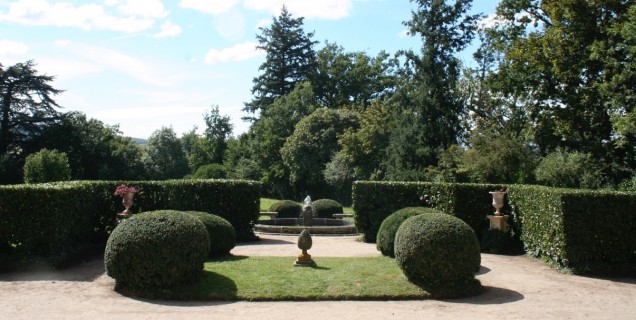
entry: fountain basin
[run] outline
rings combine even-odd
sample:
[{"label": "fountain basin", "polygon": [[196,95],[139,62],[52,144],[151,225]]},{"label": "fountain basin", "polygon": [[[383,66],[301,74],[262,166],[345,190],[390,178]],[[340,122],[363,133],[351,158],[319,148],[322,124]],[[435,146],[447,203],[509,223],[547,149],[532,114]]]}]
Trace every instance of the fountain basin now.
[{"label": "fountain basin", "polygon": [[276,218],[268,220],[258,220],[254,227],[255,232],[270,234],[300,234],[306,227],[312,235],[357,235],[357,230],[353,222],[345,220],[322,218],[312,218],[312,226],[303,226],[302,219],[292,218]]}]

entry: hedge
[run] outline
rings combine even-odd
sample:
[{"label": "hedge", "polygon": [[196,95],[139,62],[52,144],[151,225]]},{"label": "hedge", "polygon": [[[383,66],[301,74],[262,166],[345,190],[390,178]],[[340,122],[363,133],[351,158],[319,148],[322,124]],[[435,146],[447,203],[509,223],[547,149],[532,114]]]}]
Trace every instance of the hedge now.
[{"label": "hedge", "polygon": [[[575,273],[601,273],[636,272],[636,194],[616,192],[550,188],[541,186],[507,185],[507,203],[503,210],[510,218],[511,229],[518,232],[527,252],[537,257],[541,257],[557,267],[567,269]],[[363,233],[365,242],[375,242],[378,229],[383,220],[394,211],[404,207],[424,205],[458,217],[467,223],[479,235],[489,226],[486,216],[494,212],[489,191],[500,189],[501,185],[461,184],[440,184],[420,182],[380,182],[358,181],[353,186],[353,205],[356,227]]]},{"label": "hedge", "polygon": [[198,211],[213,212],[230,222],[236,230],[238,240],[254,240],[253,225],[259,215],[259,202],[262,184],[254,181],[226,180],[171,180],[167,181],[82,181],[59,183],[0,186],[0,254],[11,255],[13,259],[26,260],[36,257],[43,257],[55,266],[63,260],[73,256],[77,251],[91,241],[104,245],[110,232],[116,225],[116,213],[122,211],[121,198],[113,195],[115,188],[122,183],[140,188],[141,192],[135,195],[132,212],[170,209],[184,211]]},{"label": "hedge", "polygon": [[502,187],[498,185],[473,184],[430,183],[426,182],[388,182],[356,181],[353,186],[353,209],[355,213],[354,218],[357,229],[364,234],[364,242],[375,242],[377,233],[383,220],[395,211],[405,207],[426,206],[456,216],[468,224],[479,236],[488,225],[486,215],[494,213],[491,197],[488,192]]},{"label": "hedge", "polygon": [[544,258],[553,264],[579,274],[596,273],[611,273],[636,270],[636,194],[616,192],[550,188],[537,186],[515,186],[508,189],[509,201],[514,214],[522,223],[521,237],[527,252],[535,256]]}]

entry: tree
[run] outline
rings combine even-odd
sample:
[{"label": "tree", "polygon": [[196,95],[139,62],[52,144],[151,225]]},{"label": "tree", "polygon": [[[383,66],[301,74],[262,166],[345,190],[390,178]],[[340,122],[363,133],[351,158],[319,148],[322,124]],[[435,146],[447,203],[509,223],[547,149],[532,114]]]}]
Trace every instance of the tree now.
[{"label": "tree", "polygon": [[180,141],[171,127],[164,127],[156,131],[149,137],[143,161],[150,178],[157,180],[172,179],[179,179],[184,177],[189,171],[186,157]]},{"label": "tree", "polygon": [[317,52],[317,74],[315,80],[312,84],[321,105],[330,108],[339,108],[345,106],[359,106],[363,108],[369,105],[372,101],[386,97],[394,90],[396,83],[393,68],[395,61],[389,58],[389,54],[382,51],[374,58],[368,56],[363,52],[345,52],[344,48],[328,41],[323,48]]},{"label": "tree", "polygon": [[308,83],[299,83],[294,91],[275,100],[273,104],[266,110],[262,112],[261,116],[250,128],[250,158],[260,170],[261,179],[273,195],[290,195],[289,170],[283,163],[281,156],[281,149],[288,137],[292,135],[297,124],[317,108],[312,86]]},{"label": "tree", "polygon": [[217,163],[221,164],[223,161],[223,157],[224,153],[227,148],[227,139],[231,136],[233,128],[230,117],[221,115],[218,106],[213,106],[210,113],[206,113],[204,117],[206,125],[205,133],[205,137],[211,148],[211,158],[209,163]]},{"label": "tree", "polygon": [[612,116],[620,115],[614,119],[622,119],[633,107],[617,96],[630,96],[634,91],[629,84],[631,80],[624,82],[619,70],[628,70],[630,61],[629,52],[629,40],[618,30],[629,24],[629,9],[635,6],[634,2],[617,0],[605,1],[575,0],[559,1],[525,0],[503,0],[497,10],[500,19],[506,21],[492,34],[505,57],[505,63],[500,65],[497,72],[504,78],[515,78],[523,80],[523,85],[509,87],[514,96],[524,97],[518,104],[528,115],[527,132],[543,155],[560,148],[591,154],[595,159],[618,165],[633,163],[633,151],[616,152],[616,142],[620,135],[613,131]]},{"label": "tree", "polygon": [[0,155],[3,155],[15,148],[23,148],[22,144],[37,136],[49,125],[58,119],[58,113],[54,108],[59,108],[58,104],[53,100],[53,96],[63,92],[54,88],[49,84],[55,79],[51,76],[38,74],[33,61],[28,61],[24,63],[19,63],[4,69],[0,66]]},{"label": "tree", "polygon": [[68,159],[65,153],[54,150],[43,149],[26,157],[24,168],[24,181],[27,183],[39,183],[71,180],[70,168]]},{"label": "tree", "polygon": [[563,149],[559,148],[542,159],[536,169],[536,177],[538,181],[543,184],[555,187],[578,188],[590,188],[594,189],[602,187],[604,182],[604,178],[601,172],[601,165],[588,153],[583,153],[575,151],[569,152]]},{"label": "tree", "polygon": [[314,76],[316,71],[316,59],[313,47],[317,42],[310,39],[314,36],[313,32],[305,34],[303,27],[303,18],[293,18],[283,5],[279,18],[273,18],[270,28],[260,28],[261,34],[256,36],[259,43],[257,48],[266,52],[266,59],[259,69],[264,72],[253,80],[254,85],[252,89],[253,100],[245,105],[243,110],[252,113],[265,110],[278,98],[292,92],[298,83],[311,80]]},{"label": "tree", "polygon": [[464,113],[464,104],[462,94],[457,90],[460,73],[460,61],[454,56],[466,47],[473,38],[479,15],[466,15],[470,5],[471,0],[458,0],[451,3],[440,0],[413,0],[417,5],[417,11],[413,11],[411,19],[404,23],[407,27],[410,35],[420,35],[423,41],[420,56],[411,50],[400,52],[404,59],[404,67],[400,69],[400,84],[392,100],[395,104],[393,119],[397,125],[390,139],[387,164],[387,174],[389,179],[424,179],[426,167],[437,164],[438,149],[444,150],[455,144],[461,133],[461,119]]},{"label": "tree", "polygon": [[318,197],[327,195],[323,173],[326,165],[340,149],[338,142],[338,136],[343,133],[346,129],[359,127],[359,118],[357,113],[344,109],[318,109],[310,115],[302,119],[296,126],[293,133],[286,141],[280,152],[285,166],[290,170],[290,181],[294,184],[296,192],[300,195],[310,193]]},{"label": "tree", "polygon": [[60,115],[60,120],[46,129],[40,137],[34,140],[31,147],[24,151],[30,153],[42,148],[54,149],[67,154],[71,166],[72,178],[76,180],[113,180],[144,179],[146,175],[142,161],[142,148],[129,137],[123,137],[120,132],[118,126],[109,126],[96,119],[89,119],[82,112],[68,112]]}]

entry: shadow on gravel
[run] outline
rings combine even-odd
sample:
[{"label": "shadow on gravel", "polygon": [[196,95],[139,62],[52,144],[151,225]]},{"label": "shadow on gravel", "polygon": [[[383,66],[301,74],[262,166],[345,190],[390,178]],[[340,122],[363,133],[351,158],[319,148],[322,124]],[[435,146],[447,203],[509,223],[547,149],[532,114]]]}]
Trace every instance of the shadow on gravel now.
[{"label": "shadow on gravel", "polygon": [[450,303],[462,303],[480,305],[495,305],[502,304],[511,303],[523,300],[524,296],[519,292],[507,289],[488,286],[484,286],[485,291],[481,294],[477,296],[468,298],[456,299],[442,300]]}]

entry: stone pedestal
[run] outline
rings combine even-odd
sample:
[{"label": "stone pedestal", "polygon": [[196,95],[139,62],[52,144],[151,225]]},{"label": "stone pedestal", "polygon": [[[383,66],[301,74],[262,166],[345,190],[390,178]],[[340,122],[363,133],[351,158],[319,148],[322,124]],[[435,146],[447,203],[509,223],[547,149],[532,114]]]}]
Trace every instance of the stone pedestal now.
[{"label": "stone pedestal", "polygon": [[299,255],[298,256],[296,262],[295,260],[294,266],[316,266],[316,264],[312,259],[310,254],[308,254],[306,250],[302,250],[304,251]]},{"label": "stone pedestal", "polygon": [[490,221],[490,230],[499,230],[505,232],[507,232],[509,227],[508,222],[509,215],[488,215],[487,217]]}]

